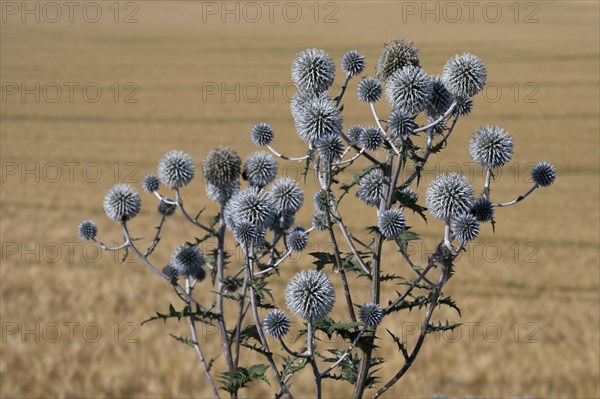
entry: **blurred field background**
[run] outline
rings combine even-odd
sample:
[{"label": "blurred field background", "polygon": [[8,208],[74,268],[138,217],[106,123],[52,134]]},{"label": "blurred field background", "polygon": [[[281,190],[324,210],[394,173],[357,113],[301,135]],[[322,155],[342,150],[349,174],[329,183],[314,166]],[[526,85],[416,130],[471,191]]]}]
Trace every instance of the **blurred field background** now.
[{"label": "blurred field background", "polygon": [[[297,52],[310,47],[326,49],[337,63],[346,50],[357,49],[367,57],[367,73],[371,76],[384,41],[405,37],[417,43],[425,71],[438,75],[449,57],[465,51],[479,55],[487,64],[490,89],[476,97],[474,113],[460,121],[447,149],[436,157],[418,190],[421,195],[436,171],[461,171],[481,190],[483,180],[480,171],[470,166],[467,143],[473,132],[484,123],[499,123],[513,135],[516,156],[493,187],[493,198],[504,202],[527,190],[530,163],[546,159],[558,168],[557,184],[534,194],[518,206],[499,210],[495,235],[487,224],[469,256],[462,257],[448,289],[461,306],[462,318],[451,312],[437,312],[437,319],[466,322],[459,335],[430,336],[412,370],[386,397],[429,397],[437,392],[449,396],[599,398],[600,325],[599,282],[599,4],[594,1],[498,2],[476,2],[471,22],[465,5],[460,18],[442,3],[376,1],[296,2],[302,14],[295,24],[293,9],[282,15],[287,3],[277,3],[271,23],[266,5],[257,2],[263,14],[259,21],[245,3],[227,2],[234,15],[223,14],[225,3],[148,1],[128,2],[97,2],[103,13],[98,23],[87,22],[80,12],[87,3],[79,3],[71,23],[65,7],[58,23],[50,22],[56,14],[39,2],[40,22],[30,15],[21,21],[21,3],[3,2],[0,30],[1,117],[1,298],[0,395],[5,398],[92,397],[126,398],[209,397],[211,393],[192,349],[172,340],[167,333],[187,334],[186,325],[174,322],[139,325],[144,319],[178,301],[174,294],[138,262],[116,263],[112,255],[100,254],[77,239],[75,229],[80,220],[91,218],[99,224],[101,241],[112,243],[120,240],[119,228],[102,213],[103,192],[119,180],[137,185],[167,151],[180,148],[193,156],[199,169],[202,158],[215,145],[232,145],[243,157],[255,150],[248,135],[253,124],[266,121],[276,129],[275,147],[287,154],[302,155],[303,147],[293,130],[289,107],[290,65]],[[168,222],[154,262],[163,265],[174,247],[197,232],[178,215]],[[143,192],[143,213],[131,224],[134,236],[150,237],[157,222],[154,197]],[[414,251],[418,262],[442,235],[440,225],[408,215],[409,222],[426,238]],[[368,108],[356,100],[354,80],[345,99],[345,129],[355,123],[373,124]],[[214,212],[199,178],[183,191],[189,208]],[[384,382],[399,368],[401,356],[388,338],[379,353],[390,357],[378,374]],[[374,224],[375,210],[351,207],[344,208],[351,229]],[[305,254],[286,264],[280,279],[273,282],[276,293],[295,271],[311,266],[312,258]],[[385,325],[410,342],[419,311]],[[298,223],[308,225],[315,184],[309,180]],[[325,380],[325,396],[348,398],[351,385]],[[312,397],[310,372],[297,378],[292,390],[299,397]],[[392,250],[386,253],[386,270],[411,275]],[[215,331],[202,331],[208,356],[217,354]],[[244,397],[269,397],[265,383],[254,383]],[[327,245],[326,234],[312,234],[309,252]],[[279,162],[281,172],[297,178],[299,165]],[[352,280],[357,304],[366,299],[362,282]],[[34,88],[39,81],[39,101],[21,88]],[[212,301],[209,290],[200,290],[197,297]],[[55,103],[56,92],[52,81],[62,87],[62,95]],[[388,114],[387,103],[378,104],[380,116]],[[71,100],[65,82],[76,82]],[[92,103],[97,86],[103,97]],[[86,18],[95,19],[92,7]],[[345,317],[336,307],[335,317]]]}]

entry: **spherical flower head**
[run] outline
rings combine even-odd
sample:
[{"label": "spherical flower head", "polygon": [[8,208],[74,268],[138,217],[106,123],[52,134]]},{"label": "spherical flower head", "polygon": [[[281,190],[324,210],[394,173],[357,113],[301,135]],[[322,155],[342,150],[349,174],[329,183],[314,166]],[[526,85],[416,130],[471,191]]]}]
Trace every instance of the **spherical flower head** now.
[{"label": "spherical flower head", "polygon": [[206,182],[205,186],[205,190],[207,195],[211,200],[219,203],[226,204],[233,195],[238,192],[240,188],[240,184],[239,180],[235,180],[229,184],[217,186],[210,183]]},{"label": "spherical flower head", "polygon": [[170,259],[170,265],[177,271],[177,275],[185,277],[194,277],[199,273],[198,270],[202,268],[204,264],[204,256],[201,250],[194,246],[192,246],[186,243],[181,245],[172,252]]},{"label": "spherical flower head", "polygon": [[531,177],[535,184],[542,187],[547,187],[553,184],[556,178],[556,168],[551,164],[547,162],[540,162],[535,164],[533,168],[531,173]]},{"label": "spherical flower head", "polygon": [[344,151],[344,147],[338,135],[336,134],[329,134],[319,139],[316,143],[316,148],[320,158],[326,164],[330,164],[338,160],[342,157]]},{"label": "spherical flower head", "polygon": [[162,157],[158,164],[158,176],[161,182],[171,189],[179,188],[185,186],[193,179],[195,172],[195,166],[190,156],[182,151],[171,151]]},{"label": "spherical flower head", "polygon": [[487,71],[485,66],[481,59],[469,53],[453,56],[446,64],[442,74],[442,81],[450,93],[455,96],[472,97],[478,93],[484,88],[487,78]]},{"label": "spherical flower head", "polygon": [[465,177],[456,173],[450,173],[448,174],[442,174],[432,181],[427,190],[426,195],[426,204],[429,211],[434,217],[440,220],[449,221],[456,216],[460,214],[467,213],[475,199],[473,187]]},{"label": "spherical flower head", "polygon": [[404,109],[400,108],[392,111],[388,119],[388,127],[390,131],[392,139],[403,138],[405,141],[409,136],[417,127],[414,116],[409,112]]},{"label": "spherical flower head", "polygon": [[403,205],[411,205],[415,204],[418,200],[418,194],[412,189],[408,187],[405,187],[399,191],[399,202]]},{"label": "spherical flower head", "polygon": [[464,213],[456,217],[453,223],[453,232],[457,239],[458,238],[461,243],[465,243],[469,242],[473,240],[478,236],[479,232],[479,223],[476,217],[470,213]]},{"label": "spherical flower head", "polygon": [[501,127],[496,125],[487,125],[476,131],[470,142],[469,150],[472,160],[477,164],[483,167],[493,169],[498,168],[506,164],[512,158],[513,150],[513,144],[512,139],[508,133]]},{"label": "spherical flower head", "polygon": [[412,113],[417,113],[423,111],[428,104],[429,95],[431,86],[431,80],[427,75],[420,67],[412,66],[407,66],[395,72],[386,82],[386,97],[391,107],[395,109],[402,108]]},{"label": "spherical flower head", "polygon": [[345,72],[347,76],[352,77],[358,75],[364,71],[365,65],[365,57],[357,51],[353,50],[345,53],[341,60],[341,69]]},{"label": "spherical flower head", "polygon": [[263,151],[258,151],[249,155],[244,165],[243,172],[243,177],[248,181],[251,186],[262,188],[271,182],[275,177],[277,173],[277,163],[272,155]]},{"label": "spherical flower head", "polygon": [[299,185],[294,179],[287,177],[283,177],[274,182],[269,191],[269,195],[276,212],[279,214],[294,214],[299,210],[303,203],[304,197],[303,191]]},{"label": "spherical flower head", "polygon": [[174,201],[169,198],[165,198],[166,200],[167,201],[161,200],[160,199],[157,206],[157,210],[160,215],[167,217],[171,216],[176,212],[177,206],[178,205],[171,203]]},{"label": "spherical flower head", "polygon": [[211,184],[220,187],[222,187],[230,185],[239,179],[241,167],[241,160],[238,154],[232,149],[228,147],[216,147],[207,154],[203,161],[203,175],[206,181]]},{"label": "spherical flower head", "polygon": [[358,144],[359,140],[359,138],[365,128],[363,126],[357,125],[353,125],[348,129],[347,136],[352,144],[354,145]]},{"label": "spherical flower head", "polygon": [[492,202],[488,198],[484,197],[479,197],[474,200],[470,212],[479,222],[487,222],[493,219],[494,212],[494,208]]},{"label": "spherical flower head", "polygon": [[327,90],[331,85],[335,78],[335,65],[333,61],[324,50],[314,49],[308,49],[299,53],[293,62],[291,72],[292,80],[298,89],[310,93],[319,94]]},{"label": "spherical flower head", "polygon": [[207,274],[205,269],[202,266],[201,268],[197,268],[195,272],[196,273],[191,276],[192,277],[199,282],[203,281],[206,277]]},{"label": "spherical flower head", "polygon": [[323,137],[333,134],[340,135],[342,131],[342,117],[340,111],[335,103],[326,96],[319,96],[311,100],[303,106],[298,108],[298,112],[295,119],[295,125],[297,133],[302,140],[312,143]]},{"label": "spherical flower head", "polygon": [[363,131],[359,138],[359,144],[366,149],[370,151],[376,150],[383,145],[383,136],[381,132],[378,128],[370,127],[366,127]]},{"label": "spherical flower head", "polygon": [[274,134],[273,130],[269,124],[263,123],[259,123],[252,128],[251,135],[251,139],[254,144],[258,146],[266,146],[270,144],[274,138]]},{"label": "spherical flower head", "polygon": [[142,182],[142,187],[144,191],[152,193],[158,191],[160,187],[160,181],[158,177],[152,174],[148,174],[150,175],[145,176]]},{"label": "spherical flower head", "polygon": [[452,113],[453,116],[465,116],[471,113],[474,104],[472,98],[468,97],[456,97],[455,100],[457,104],[456,105]]},{"label": "spherical flower head", "polygon": [[418,55],[418,50],[412,42],[402,39],[386,43],[380,56],[376,70],[376,75],[380,80],[385,81],[396,71],[410,65],[411,66],[420,66]]},{"label": "spherical flower head", "polygon": [[293,228],[288,234],[286,238],[286,243],[287,247],[293,251],[297,252],[301,252],[305,249],[308,243],[308,235],[302,227],[297,226]]},{"label": "spherical flower head", "polygon": [[371,77],[367,77],[362,79],[359,83],[357,88],[357,92],[359,100],[368,103],[372,103],[376,102],[381,98],[382,92],[382,86],[380,81]]},{"label": "spherical flower head", "polygon": [[308,321],[313,321],[321,319],[330,313],[335,302],[335,290],[330,280],[323,272],[311,269],[296,274],[291,280],[286,289],[286,303],[291,312]]},{"label": "spherical flower head", "polygon": [[281,235],[286,231],[294,224],[295,218],[294,214],[290,213],[284,213],[280,214],[277,214],[268,227],[269,229],[273,230],[276,234]]},{"label": "spherical flower head", "polygon": [[273,203],[269,195],[263,191],[256,188],[252,187],[247,189],[241,190],[234,195],[227,204],[225,210],[226,216],[234,222],[229,224],[237,225],[243,221],[255,225],[257,229],[262,230],[271,224],[276,214]]},{"label": "spherical flower head", "polygon": [[[447,128],[445,119],[443,119],[428,129],[428,132],[433,135],[442,134],[446,129]],[[427,121],[428,126],[429,125],[438,120],[440,116],[430,116]]]},{"label": "spherical flower head", "polygon": [[405,229],[405,219],[401,210],[393,208],[384,211],[379,215],[378,220],[378,226],[379,230],[384,237],[390,239],[397,238]]},{"label": "spherical flower head", "polygon": [[434,116],[443,115],[448,109],[452,103],[453,97],[451,93],[447,89],[439,76],[429,76],[431,85],[427,104],[425,110],[428,116]]},{"label": "spherical flower head", "polygon": [[327,229],[327,220],[325,212],[319,211],[313,215],[311,222],[311,224],[315,230],[322,231],[326,229]]},{"label": "spherical flower head", "polygon": [[375,327],[379,325],[383,319],[384,315],[383,309],[378,304],[372,303],[367,303],[360,307],[359,314],[360,321],[369,327]]},{"label": "spherical flower head", "polygon": [[131,219],[137,215],[141,208],[141,199],[137,191],[131,186],[127,184],[117,184],[107,191],[104,198],[104,209],[107,216],[116,221],[126,221]]},{"label": "spherical flower head", "polygon": [[271,337],[279,339],[285,336],[289,332],[290,324],[290,320],[288,316],[282,311],[278,309],[273,309],[275,310],[271,310],[266,314],[262,324],[265,333]]},{"label": "spherical flower head", "polygon": [[264,230],[249,222],[244,220],[238,220],[232,228],[232,232],[235,240],[240,244],[244,246],[249,246],[253,244],[261,244],[265,234]]},{"label": "spherical flower head", "polygon": [[360,200],[371,206],[378,206],[382,197],[383,183],[383,171],[380,169],[374,169],[367,173],[367,174],[360,178],[357,193]]},{"label": "spherical flower head", "polygon": [[81,240],[95,240],[98,230],[97,226],[94,221],[87,220],[80,223],[77,228],[77,233]]},{"label": "spherical flower head", "polygon": [[162,272],[164,274],[173,282],[177,280],[179,276],[177,271],[174,267],[169,264],[163,267]]},{"label": "spherical flower head", "polygon": [[320,189],[314,194],[313,198],[313,202],[314,206],[317,211],[326,212],[330,208],[330,204],[334,197],[332,192],[324,189]]}]

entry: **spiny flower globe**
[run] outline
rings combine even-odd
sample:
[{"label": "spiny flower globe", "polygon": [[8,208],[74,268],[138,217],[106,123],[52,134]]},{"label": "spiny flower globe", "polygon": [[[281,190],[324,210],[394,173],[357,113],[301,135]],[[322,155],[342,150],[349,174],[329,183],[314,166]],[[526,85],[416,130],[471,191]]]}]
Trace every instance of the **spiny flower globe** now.
[{"label": "spiny flower globe", "polygon": [[400,108],[392,111],[388,119],[388,127],[390,131],[392,139],[396,139],[402,137],[405,141],[411,133],[417,128],[417,124],[415,122],[414,116],[409,112],[404,109]]},{"label": "spiny flower globe", "polygon": [[383,171],[380,169],[375,169],[360,178],[357,193],[360,200],[371,206],[378,206],[382,197],[383,181]]},{"label": "spiny flower globe", "polygon": [[228,184],[219,186],[206,182],[205,187],[205,191],[208,197],[213,201],[224,204],[228,202],[231,197],[240,190],[240,184],[239,180],[235,180]]},{"label": "spiny flower globe", "polygon": [[291,312],[308,321],[313,321],[321,319],[331,312],[335,301],[335,290],[330,280],[323,272],[311,269],[296,274],[291,280],[286,289],[286,303]]},{"label": "spiny flower globe", "polygon": [[383,145],[383,136],[381,132],[378,128],[368,127],[364,129],[359,137],[359,144],[366,149],[370,151],[376,150]]},{"label": "spiny flower globe", "polygon": [[199,274],[199,270],[204,266],[204,256],[201,250],[194,246],[192,246],[186,243],[181,245],[172,252],[170,259],[170,264],[177,272],[178,276],[189,277],[194,277]]},{"label": "spiny flower globe", "polygon": [[418,194],[412,189],[408,187],[405,187],[399,191],[397,198],[396,198],[400,204],[405,205],[411,205],[415,204],[418,200]]},{"label": "spiny flower globe", "polygon": [[258,152],[251,153],[244,164],[243,172],[243,176],[251,186],[262,188],[271,182],[275,177],[277,173],[277,163],[272,155],[263,151],[256,151]]},{"label": "spiny flower globe", "polygon": [[367,303],[360,307],[359,314],[360,321],[369,327],[375,327],[379,325],[383,319],[384,313],[382,308],[378,304],[372,303]]},{"label": "spiny flower globe", "polygon": [[379,79],[385,82],[394,72],[407,66],[420,66],[418,55],[418,50],[412,42],[403,39],[401,40],[396,40],[385,44],[376,68],[376,74]]},{"label": "spiny flower globe", "polygon": [[346,52],[343,56],[341,60],[341,67],[348,77],[353,77],[363,72],[365,65],[365,58],[358,51],[352,50]]},{"label": "spiny flower globe", "polygon": [[357,88],[357,92],[359,100],[364,102],[371,103],[377,102],[381,98],[382,92],[382,86],[380,81],[371,77],[367,77],[362,79],[359,83]]},{"label": "spiny flower globe", "polygon": [[328,135],[333,134],[339,135],[342,131],[342,117],[340,111],[335,103],[327,96],[319,96],[306,103],[303,107],[299,107],[295,119],[295,126],[298,134],[301,139],[311,143],[315,142],[319,139]]},{"label": "spiny flower globe", "polygon": [[107,191],[104,198],[104,209],[107,216],[116,221],[126,221],[131,219],[137,215],[141,208],[141,199],[137,191],[131,186],[127,184],[117,184]]},{"label": "spiny flower globe", "polygon": [[314,49],[308,49],[298,54],[295,60],[293,61],[291,74],[292,80],[298,89],[309,93],[320,94],[329,88],[335,79],[335,65],[331,58],[324,50]]},{"label": "spiny flower globe", "polygon": [[225,210],[226,216],[232,220],[234,225],[244,221],[254,224],[258,229],[262,229],[271,224],[275,215],[274,205],[269,195],[263,191],[254,187],[241,190],[234,195],[228,203]]},{"label": "spiny flower globe", "polygon": [[174,201],[169,198],[165,198],[165,200],[162,200],[162,199],[158,201],[157,210],[159,214],[166,217],[171,216],[176,212],[177,206],[176,204],[172,203]]},{"label": "spiny flower globe", "polygon": [[407,66],[395,72],[386,82],[386,97],[391,107],[395,109],[402,108],[412,113],[417,113],[423,111],[428,104],[429,95],[431,86],[431,80],[427,75],[420,67],[412,66]]},{"label": "spiny flower globe", "polygon": [[441,174],[431,182],[426,193],[426,204],[429,211],[434,217],[440,220],[449,221],[454,217],[460,214],[468,212],[475,199],[473,187],[465,177],[456,173],[451,173],[447,174]]},{"label": "spiny flower globe", "polygon": [[481,59],[469,53],[453,56],[446,64],[442,74],[442,80],[449,92],[455,96],[472,97],[481,91],[485,85],[487,77],[487,71],[485,66]]},{"label": "spiny flower globe", "polygon": [[329,134],[319,139],[316,143],[316,148],[320,158],[326,164],[330,164],[338,160],[342,157],[344,150],[344,146],[341,141],[337,134]]},{"label": "spiny flower globe", "polygon": [[287,177],[282,177],[273,183],[269,191],[269,195],[276,212],[280,214],[293,214],[297,212],[303,204],[304,196],[302,189],[294,179]]},{"label": "spiny flower globe", "polygon": [[273,130],[269,124],[263,123],[259,123],[252,128],[251,135],[251,139],[254,144],[258,146],[265,146],[270,144],[274,138],[274,134]]},{"label": "spiny flower globe", "polygon": [[347,136],[350,141],[351,144],[354,145],[358,144],[359,138],[365,128],[363,126],[357,125],[353,125],[348,129]]},{"label": "spiny flower globe", "polygon": [[458,238],[461,243],[465,243],[469,242],[473,240],[478,236],[479,232],[479,223],[476,217],[470,213],[465,213],[456,217],[453,223],[453,232],[457,239]]},{"label": "spiny flower globe", "polygon": [[541,162],[534,165],[531,174],[532,179],[538,186],[545,187],[550,186],[555,181],[556,175],[556,168],[552,164],[545,162]]},{"label": "spiny flower globe", "polygon": [[456,97],[455,100],[457,104],[456,105],[452,113],[453,116],[465,116],[471,113],[474,104],[472,98],[468,97]]},{"label": "spiny flower globe", "polygon": [[392,239],[398,237],[405,229],[405,219],[401,210],[393,208],[384,211],[379,215],[378,220],[378,228],[382,235],[386,238]]},{"label": "spiny flower globe", "polygon": [[294,224],[295,218],[294,214],[290,213],[280,213],[282,214],[277,214],[270,224],[269,224],[268,228],[272,230],[277,234],[281,235],[286,231]]},{"label": "spiny flower globe", "polygon": [[77,232],[78,236],[83,240],[95,240],[98,230],[97,226],[94,221],[87,220],[82,222],[78,225]]},{"label": "spiny flower globe", "polygon": [[158,191],[160,187],[160,181],[157,176],[153,175],[154,174],[150,174],[146,176],[145,176],[142,182],[142,188],[146,191],[151,193],[154,192]]},{"label": "spiny flower globe", "polygon": [[168,264],[163,267],[162,272],[164,274],[172,281],[175,281],[179,277],[178,274],[177,270],[172,266],[169,264]]},{"label": "spiny flower globe", "polygon": [[432,116],[443,115],[448,109],[452,103],[453,99],[452,94],[447,89],[439,76],[430,76],[431,86],[427,103],[425,110],[428,116]]},{"label": "spiny flower globe", "polygon": [[203,174],[206,182],[219,187],[224,187],[230,185],[234,182],[239,179],[241,167],[241,160],[238,154],[232,149],[228,147],[216,147],[207,154],[203,161]]},{"label": "spiny flower globe", "polygon": [[249,246],[253,244],[258,244],[262,243],[265,234],[264,229],[260,228],[253,224],[247,221],[243,220],[238,220],[232,228],[232,232],[235,240],[240,244],[244,246]]},{"label": "spiny flower globe", "polygon": [[430,116],[427,121],[427,125],[433,124],[434,122],[438,121],[438,122],[429,128],[428,131],[431,135],[443,134],[447,127],[446,125],[446,121],[447,120],[443,119],[439,121],[437,120],[441,117],[439,116]]},{"label": "spiny flower globe", "polygon": [[293,251],[298,252],[303,251],[306,247],[308,243],[308,235],[305,230],[301,227],[298,226],[291,229],[286,238],[286,243],[287,247]]},{"label": "spiny flower globe", "polygon": [[195,172],[195,166],[190,156],[182,151],[171,151],[162,157],[158,164],[158,176],[161,182],[171,189],[174,189],[182,187],[186,185],[193,179]]},{"label": "spiny flower globe", "polygon": [[333,194],[330,190],[320,189],[314,194],[313,199],[313,203],[316,210],[324,212],[330,208],[330,203],[334,198]]},{"label": "spiny flower globe", "polygon": [[286,335],[289,331],[290,325],[290,320],[288,316],[282,311],[278,309],[273,309],[275,310],[271,310],[266,314],[262,324],[265,333],[271,337],[279,339]]},{"label": "spiny flower globe", "polygon": [[327,229],[327,218],[325,212],[321,211],[317,211],[313,216],[311,222],[312,227],[316,230],[321,231]]},{"label": "spiny flower globe", "polygon": [[496,125],[487,125],[476,131],[470,142],[469,150],[472,160],[477,164],[483,167],[493,169],[498,168],[506,164],[512,158],[513,150],[513,144],[511,136],[501,127]]},{"label": "spiny flower globe", "polygon": [[494,208],[492,202],[486,197],[479,197],[474,200],[470,212],[479,222],[483,222],[492,221],[494,213]]}]

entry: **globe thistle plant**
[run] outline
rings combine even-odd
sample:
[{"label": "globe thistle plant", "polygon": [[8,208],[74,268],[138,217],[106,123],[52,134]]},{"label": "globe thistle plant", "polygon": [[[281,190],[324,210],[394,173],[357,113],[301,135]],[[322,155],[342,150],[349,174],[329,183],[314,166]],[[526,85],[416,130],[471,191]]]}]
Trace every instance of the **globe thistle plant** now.
[{"label": "globe thistle plant", "polygon": [[353,77],[363,72],[365,67],[365,58],[357,51],[352,50],[345,53],[341,60],[341,67],[348,77]]},{"label": "globe thistle plant", "polygon": [[320,96],[311,100],[303,106],[299,108],[295,120],[296,129],[298,134],[301,139],[307,142],[313,143],[324,137],[332,134],[339,135],[342,131],[342,119],[340,111],[335,103],[326,96]]},{"label": "globe thistle plant", "polygon": [[288,316],[282,311],[278,309],[268,311],[264,318],[262,325],[266,334],[274,338],[280,339],[286,335],[289,331],[290,327],[290,320]]},{"label": "globe thistle plant", "polygon": [[313,321],[321,319],[330,313],[335,302],[335,290],[330,280],[322,271],[310,270],[302,271],[294,276],[291,280],[286,289],[285,297],[286,303],[291,312],[300,317],[308,321]]},{"label": "globe thistle plant", "polygon": [[413,66],[420,67],[420,62],[418,56],[418,50],[412,42],[403,39],[393,41],[386,44],[381,54],[376,68],[377,76],[380,80],[385,81],[395,72],[407,66]]},{"label": "globe thistle plant", "polygon": [[245,247],[249,247],[251,245],[255,245],[260,246],[264,238],[265,233],[264,228],[259,227],[251,222],[244,220],[237,220],[232,227],[232,232],[235,240],[240,244]]},{"label": "globe thistle plant", "polygon": [[409,112],[401,108],[392,111],[388,119],[388,127],[392,138],[396,139],[401,137],[402,139],[406,140],[408,137],[417,127],[414,116]]},{"label": "globe thistle plant", "polygon": [[363,323],[368,327],[375,327],[379,325],[383,319],[384,315],[383,310],[379,304],[371,303],[367,303],[360,307],[359,314],[359,320]]},{"label": "globe thistle plant", "polygon": [[386,97],[391,107],[395,109],[401,108],[413,113],[417,113],[423,111],[428,104],[431,87],[431,80],[421,68],[416,66],[407,66],[397,71],[389,77],[386,83]]},{"label": "globe thistle plant", "polygon": [[469,97],[455,97],[456,105],[452,113],[453,116],[465,116],[471,113],[474,103],[473,104],[473,99]]},{"label": "globe thistle plant", "polygon": [[277,163],[271,154],[263,151],[258,151],[249,155],[244,165],[243,172],[243,176],[251,186],[259,187],[260,188],[264,187],[274,179],[277,173]]},{"label": "globe thistle plant", "polygon": [[295,218],[294,214],[290,213],[283,213],[281,214],[277,214],[269,225],[268,228],[274,231],[275,234],[282,235],[294,224]]},{"label": "globe thistle plant", "polygon": [[456,173],[451,173],[440,175],[432,181],[427,190],[426,195],[426,202],[429,212],[436,218],[440,220],[449,221],[460,214],[467,213],[475,199],[474,196],[474,189],[465,177]]},{"label": "globe thistle plant", "polygon": [[377,102],[381,98],[382,92],[382,86],[380,81],[374,78],[370,77],[366,77],[361,80],[358,85],[357,92],[359,100],[368,103],[372,103]]},{"label": "globe thistle plant", "polygon": [[425,111],[428,116],[436,116],[443,115],[449,108],[453,100],[452,94],[447,89],[439,76],[429,76],[430,82],[430,87],[429,96],[426,104]]},{"label": "globe thistle plant", "polygon": [[470,142],[469,148],[471,157],[475,163],[483,167],[491,169],[499,168],[507,163],[512,158],[513,148],[513,144],[512,139],[508,133],[501,127],[496,125],[487,125],[476,131]]},{"label": "globe thistle plant", "polygon": [[94,221],[87,220],[82,222],[78,225],[77,232],[78,236],[83,240],[95,240],[98,230],[97,226]]},{"label": "globe thistle plant", "polygon": [[325,212],[329,210],[330,205],[330,201],[333,200],[333,193],[329,191],[324,189],[320,189],[314,194],[313,198],[313,202],[314,206],[317,211]]},{"label": "globe thistle plant", "polygon": [[177,205],[173,203],[171,199],[167,198],[164,199],[166,200],[162,200],[162,199],[158,201],[157,210],[159,214],[165,217],[167,217],[171,216],[176,212],[177,206]]},{"label": "globe thistle plant", "polygon": [[471,97],[475,95],[481,91],[485,85],[487,78],[487,71],[483,62],[477,57],[468,53],[452,57],[446,64],[442,74],[442,80],[449,92],[454,96]]},{"label": "globe thistle plant", "polygon": [[206,181],[206,182],[218,187],[226,187],[231,185],[239,179],[241,167],[241,160],[238,154],[232,149],[228,147],[217,147],[210,151],[204,159],[203,162],[203,175]]},{"label": "globe thistle plant", "polygon": [[174,267],[169,264],[163,267],[162,272],[164,274],[172,281],[176,281],[179,276],[177,271]]},{"label": "globe thistle plant", "polygon": [[189,277],[194,277],[200,273],[199,270],[204,266],[204,256],[201,250],[194,246],[192,246],[186,243],[181,245],[172,252],[170,259],[170,264],[176,271],[178,276]]},{"label": "globe thistle plant", "polygon": [[479,223],[477,219],[473,214],[469,213],[459,214],[454,220],[453,223],[453,230],[454,234],[458,239],[461,243],[465,243],[469,242],[473,240],[478,236],[479,232]]},{"label": "globe thistle plant", "polygon": [[534,165],[531,173],[531,177],[535,184],[542,187],[547,187],[552,185],[555,180],[556,176],[556,168],[552,164],[545,162],[541,162]]},{"label": "globe thistle plant", "polygon": [[269,195],[255,187],[241,190],[234,195],[227,204],[225,211],[229,219],[230,217],[233,225],[234,226],[244,221],[253,224],[259,229],[263,229],[271,224],[276,214],[273,203]]},{"label": "globe thistle plant", "polygon": [[372,151],[376,150],[382,146],[384,138],[381,132],[378,128],[370,127],[366,127],[362,132],[359,137],[359,144],[366,149]]},{"label": "globe thistle plant", "polygon": [[365,127],[358,125],[353,125],[348,129],[347,136],[351,143],[351,144],[355,145],[359,143],[359,138],[363,131],[364,131]]},{"label": "globe thistle plant", "polygon": [[152,193],[158,191],[160,187],[160,181],[158,177],[152,174],[148,174],[150,175],[146,175],[142,181],[142,187],[144,191]]},{"label": "globe thistle plant", "polygon": [[359,179],[359,185],[357,190],[357,194],[360,200],[371,206],[378,206],[382,197],[383,183],[383,171],[380,169],[374,169]]},{"label": "globe thistle plant", "polygon": [[382,235],[386,238],[390,239],[397,238],[405,229],[405,219],[403,214],[400,210],[393,208],[384,211],[379,215],[378,220],[378,228]]},{"label": "globe thistle plant", "polygon": [[308,244],[308,235],[302,227],[297,226],[292,228],[288,234],[286,238],[286,244],[289,249],[296,252],[300,252],[304,250]]},{"label": "globe thistle plant", "polygon": [[195,166],[190,156],[182,151],[171,151],[163,156],[158,164],[158,177],[163,184],[172,189],[180,188],[188,184],[193,179],[195,172]]},{"label": "globe thistle plant", "polygon": [[281,214],[293,214],[297,212],[303,204],[304,196],[303,191],[295,180],[287,177],[283,177],[274,182],[269,191],[269,195],[272,203],[275,209],[275,212]]},{"label": "globe thistle plant", "polygon": [[224,204],[226,204],[233,195],[238,192],[240,188],[240,184],[239,179],[225,185],[214,185],[206,181],[205,190],[207,197],[213,201]]},{"label": "globe thistle plant", "polygon": [[329,88],[335,79],[335,65],[331,58],[324,50],[314,49],[308,49],[298,54],[292,65],[292,80],[296,86],[300,91],[304,91],[308,93],[320,94]]},{"label": "globe thistle plant", "polygon": [[252,128],[251,135],[251,139],[254,144],[258,146],[265,146],[270,145],[274,137],[274,132],[270,125],[263,123],[259,123]]},{"label": "globe thistle plant", "polygon": [[445,120],[438,121],[435,125],[434,122],[438,120],[440,116],[432,116],[428,118],[427,123],[428,125],[432,124],[434,124],[428,130],[429,133],[433,135],[443,134],[446,129],[447,129],[446,122]]},{"label": "globe thistle plant", "polygon": [[141,208],[141,199],[137,191],[131,186],[127,184],[117,184],[110,189],[105,195],[104,200],[104,211],[108,217],[116,221],[128,221],[137,215]]},{"label": "globe thistle plant", "polygon": [[311,224],[314,229],[320,231],[327,229],[327,221],[325,212],[319,211],[317,211],[312,217]]},{"label": "globe thistle plant", "polygon": [[316,144],[316,148],[320,158],[326,164],[330,164],[334,162],[339,160],[342,156],[344,151],[344,147],[338,135],[336,134],[329,134],[319,139]]}]

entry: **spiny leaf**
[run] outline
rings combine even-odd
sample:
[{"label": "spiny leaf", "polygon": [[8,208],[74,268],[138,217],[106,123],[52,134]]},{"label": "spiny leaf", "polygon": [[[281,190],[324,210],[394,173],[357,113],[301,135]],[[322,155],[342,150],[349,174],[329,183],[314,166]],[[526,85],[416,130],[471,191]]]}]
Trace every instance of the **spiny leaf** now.
[{"label": "spiny leaf", "polygon": [[176,336],[172,334],[169,333],[169,335],[179,342],[194,347],[196,344],[197,343],[189,338],[182,336]]}]

